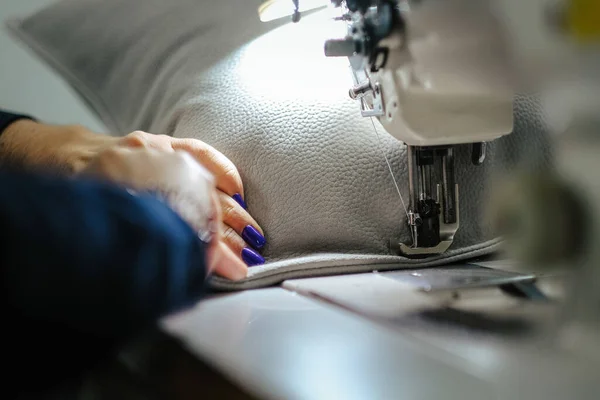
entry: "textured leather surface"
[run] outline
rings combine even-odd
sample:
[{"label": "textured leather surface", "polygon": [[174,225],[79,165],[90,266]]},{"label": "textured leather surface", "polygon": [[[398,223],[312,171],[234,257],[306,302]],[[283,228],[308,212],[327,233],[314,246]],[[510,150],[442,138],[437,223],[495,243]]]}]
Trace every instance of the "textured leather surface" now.
[{"label": "textured leather surface", "polygon": [[[168,2],[150,0],[132,10],[131,1],[119,0],[62,2],[18,25],[15,31],[68,78],[110,127],[124,133],[138,128],[181,137],[197,137],[217,147],[237,165],[243,178],[250,212],[265,229],[268,243],[264,253],[270,263],[252,269],[247,280],[236,284],[215,278],[214,285],[224,289],[252,288],[299,276],[362,271],[377,268],[396,268],[433,265],[483,254],[494,250],[497,244],[482,217],[491,178],[524,161],[543,166],[550,162],[542,111],[534,97],[518,97],[515,103],[515,132],[490,146],[485,165],[472,167],[468,145],[457,149],[457,177],[460,188],[461,227],[450,251],[440,257],[424,260],[409,260],[391,255],[390,241],[410,241],[403,208],[388,171],[381,149],[388,155],[405,199],[408,194],[404,146],[385,132],[375,120],[381,143],[377,138],[371,120],[360,116],[358,104],[346,96],[351,83],[346,60],[323,57],[323,41],[331,32],[320,23],[321,15],[308,16],[299,24],[262,24],[255,18],[258,1],[232,1],[208,2],[180,0]],[[55,27],[71,24],[68,37],[86,37],[85,41],[50,36],[49,18]],[[96,20],[112,14],[111,33]],[[532,149],[541,156],[531,160]],[[73,27],[84,15],[88,20]]]}]

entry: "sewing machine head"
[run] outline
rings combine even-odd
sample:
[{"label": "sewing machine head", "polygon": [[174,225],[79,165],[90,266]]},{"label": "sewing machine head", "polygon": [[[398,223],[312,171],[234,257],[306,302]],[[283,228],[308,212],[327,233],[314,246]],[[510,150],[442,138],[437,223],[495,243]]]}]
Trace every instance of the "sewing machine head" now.
[{"label": "sewing machine head", "polygon": [[[513,124],[512,92],[501,32],[487,2],[478,0],[428,1],[389,0],[331,0],[332,6],[340,12],[336,20],[347,24],[347,37],[326,40],[325,55],[333,57],[348,57],[355,84],[349,91],[350,97],[359,101],[363,117],[377,118],[386,131],[407,145],[410,197],[407,208],[407,220],[412,236],[412,244],[399,243],[400,251],[407,256],[422,256],[443,253],[449,248],[459,227],[459,197],[454,170],[454,145],[472,143],[472,163],[478,165],[484,162],[487,143],[511,132]],[[295,8],[294,21],[299,21],[298,1],[294,1]]]}]

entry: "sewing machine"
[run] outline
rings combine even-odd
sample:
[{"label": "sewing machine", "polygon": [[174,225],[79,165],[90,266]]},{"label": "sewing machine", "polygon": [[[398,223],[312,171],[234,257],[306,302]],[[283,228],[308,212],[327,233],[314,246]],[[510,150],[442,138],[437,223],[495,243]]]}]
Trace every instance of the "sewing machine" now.
[{"label": "sewing machine", "polygon": [[[472,143],[472,164],[484,163],[486,143],[512,132],[512,97],[517,88],[543,90],[555,136],[556,168],[540,173],[518,171],[499,186],[497,201],[490,201],[491,221],[515,221],[523,223],[497,225],[507,238],[507,252],[516,262],[480,260],[438,268],[291,280],[278,287],[224,295],[203,301],[195,310],[163,320],[162,328],[185,343],[185,347],[253,394],[262,398],[377,398],[536,399],[595,399],[600,389],[596,374],[600,364],[599,315],[600,298],[599,231],[600,178],[594,173],[600,148],[597,117],[598,69],[593,49],[585,43],[598,39],[599,32],[586,18],[600,15],[600,9],[593,2],[530,0],[333,1],[339,23],[347,25],[348,36],[324,43],[327,55],[349,57],[354,84],[348,94],[359,102],[364,117],[376,117],[388,132],[407,144],[410,194],[407,220],[413,232],[413,242],[399,246],[406,256],[428,256],[446,251],[459,227],[458,191],[454,177],[453,145]],[[290,13],[301,24],[301,4],[296,1]],[[567,276],[546,274],[552,267],[570,272]],[[539,292],[520,290],[537,279]],[[563,111],[578,111],[567,125]],[[516,269],[539,273],[514,275],[507,271]],[[428,284],[438,290],[419,291]]]},{"label": "sewing machine", "polygon": [[[557,1],[539,0],[454,0],[450,1],[368,0],[331,0],[332,6],[339,10],[336,20],[345,22],[348,28],[346,37],[328,40],[324,47],[325,55],[333,57],[348,57],[356,86],[349,89],[350,97],[359,101],[362,116],[377,117],[386,131],[407,145],[410,196],[406,219],[412,233],[412,244],[400,243],[400,252],[410,257],[442,253],[448,249],[459,226],[459,196],[454,174],[453,145],[472,143],[472,164],[479,165],[485,161],[486,143],[511,133],[513,121],[512,99],[516,92],[539,92],[549,121],[549,133],[554,134],[555,168],[540,173],[524,169],[498,183],[489,207],[492,217],[490,221],[505,238],[507,255],[530,271],[569,270],[573,277],[551,340],[553,344],[547,353],[574,352],[600,363],[600,309],[600,270],[597,266],[600,255],[596,242],[599,235],[600,178],[597,157],[600,152],[599,127],[600,71],[600,3],[586,0]],[[295,0],[294,22],[299,20],[298,4]]]},{"label": "sewing machine", "polygon": [[[555,168],[542,173],[523,170],[499,183],[489,206],[492,217],[490,221],[506,239],[507,255],[531,270],[547,271],[553,268],[570,269],[575,276],[560,322],[558,346],[574,347],[600,361],[600,342],[597,338],[600,326],[600,269],[596,265],[600,255],[596,241],[599,236],[600,176],[597,172],[600,143],[598,139],[600,101],[600,53],[597,46],[600,41],[600,3],[586,0],[487,0],[412,1],[408,0],[331,0],[331,6],[340,11],[335,20],[347,24],[347,36],[326,41],[324,51],[329,57],[348,57],[355,86],[349,89],[350,97],[359,101],[363,117],[377,117],[386,131],[407,145],[410,196],[407,211],[407,221],[412,233],[412,244],[400,243],[400,252],[410,257],[443,253],[451,244],[459,225],[459,193],[454,174],[453,145],[472,143],[472,164],[479,165],[485,161],[486,143],[511,133],[513,122],[513,95],[518,92],[539,92],[549,120],[549,131],[554,134]],[[299,2],[295,1],[294,23],[300,21]]]},{"label": "sewing machine", "polygon": [[[455,177],[453,146],[460,144],[472,144],[472,164],[479,165],[485,161],[486,143],[511,133],[513,126],[513,98],[515,92],[546,90],[560,80],[576,78],[578,83],[587,82],[577,75],[576,63],[581,62],[594,70],[588,55],[580,55],[577,41],[598,39],[593,17],[598,13],[597,7],[584,0],[560,1],[537,0],[533,1],[493,0],[412,1],[406,0],[331,0],[331,6],[339,11],[335,20],[347,25],[346,37],[327,40],[324,46],[325,55],[332,57],[348,57],[355,84],[349,91],[350,97],[360,102],[363,117],[376,117],[387,132],[407,145],[409,180],[407,219],[412,235],[412,243],[399,243],[400,252],[411,257],[444,253],[449,247],[460,224],[459,191]],[[293,22],[299,22],[301,2],[294,0]],[[565,109],[564,98],[558,97],[559,104]],[[596,82],[594,75],[587,79]],[[593,104],[588,96],[585,101]],[[570,81],[571,91],[575,85]]]},{"label": "sewing machine", "polygon": [[[413,243],[399,243],[402,254],[412,257],[443,253],[449,248],[459,227],[459,190],[455,177],[454,145],[472,143],[472,164],[479,165],[485,161],[486,143],[510,133],[513,125],[512,88],[511,75],[500,24],[486,1],[374,1],[366,0],[344,1],[333,0],[331,4],[340,11],[337,20],[348,24],[347,37],[328,40],[325,44],[325,55],[332,57],[348,57],[356,85],[349,90],[350,97],[360,102],[362,116],[377,117],[386,131],[407,145],[410,196],[408,200],[407,217]],[[299,20],[296,1],[295,21]]]}]

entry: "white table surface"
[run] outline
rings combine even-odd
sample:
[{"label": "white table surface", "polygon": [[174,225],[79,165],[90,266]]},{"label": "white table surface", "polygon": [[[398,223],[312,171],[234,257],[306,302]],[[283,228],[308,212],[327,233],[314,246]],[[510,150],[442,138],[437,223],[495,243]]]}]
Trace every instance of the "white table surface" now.
[{"label": "white table surface", "polygon": [[[600,392],[597,363],[563,352],[545,351],[546,341],[520,340],[519,335],[467,330],[458,326],[445,326],[444,321],[419,321],[417,308],[427,304],[416,300],[405,286],[386,279],[375,279],[372,273],[347,276],[311,278],[315,282],[307,286],[308,279],[286,282],[283,287],[261,289],[221,295],[200,302],[197,307],[163,321],[162,328],[181,341],[187,349],[251,392],[265,399],[403,399],[518,400],[597,399]],[[492,301],[493,295],[480,298],[511,314],[516,311],[510,302]],[[397,316],[390,315],[390,303],[408,303],[397,309]],[[377,303],[386,317],[377,321]],[[538,309],[530,308],[529,314],[537,315]],[[302,286],[310,291],[294,292]]]}]

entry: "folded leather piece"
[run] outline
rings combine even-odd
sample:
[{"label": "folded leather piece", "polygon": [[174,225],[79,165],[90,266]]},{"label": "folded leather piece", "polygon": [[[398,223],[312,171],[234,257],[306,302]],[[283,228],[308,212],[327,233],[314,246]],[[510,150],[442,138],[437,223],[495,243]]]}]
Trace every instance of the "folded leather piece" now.
[{"label": "folded leather piece", "polygon": [[[203,140],[221,151],[235,163],[243,178],[249,211],[266,231],[267,245],[264,250],[268,264],[250,269],[247,279],[237,283],[214,277],[214,287],[225,290],[248,289],[274,284],[290,278],[438,265],[488,254],[498,249],[499,240],[494,238],[484,217],[487,195],[496,175],[506,173],[521,162],[544,168],[551,162],[542,109],[534,97],[520,96],[515,101],[515,132],[489,145],[486,161],[481,167],[470,164],[470,146],[456,147],[456,173],[460,196],[460,228],[451,249],[442,255],[414,261],[394,254],[392,243],[411,242],[404,209],[392,181],[383,153],[387,154],[404,199],[409,199],[405,146],[385,132],[376,120],[361,117],[358,104],[346,95],[352,82],[346,60],[323,57],[323,41],[332,34],[320,13],[306,17],[298,24],[260,23],[256,15],[258,1],[223,0],[219,2],[149,0],[132,8],[130,0],[90,0],[83,2],[64,1],[12,26],[13,32],[64,75],[113,131],[127,132],[137,129]],[[97,19],[111,14],[111,30],[107,31]],[[61,27],[71,24],[70,34]]]}]

